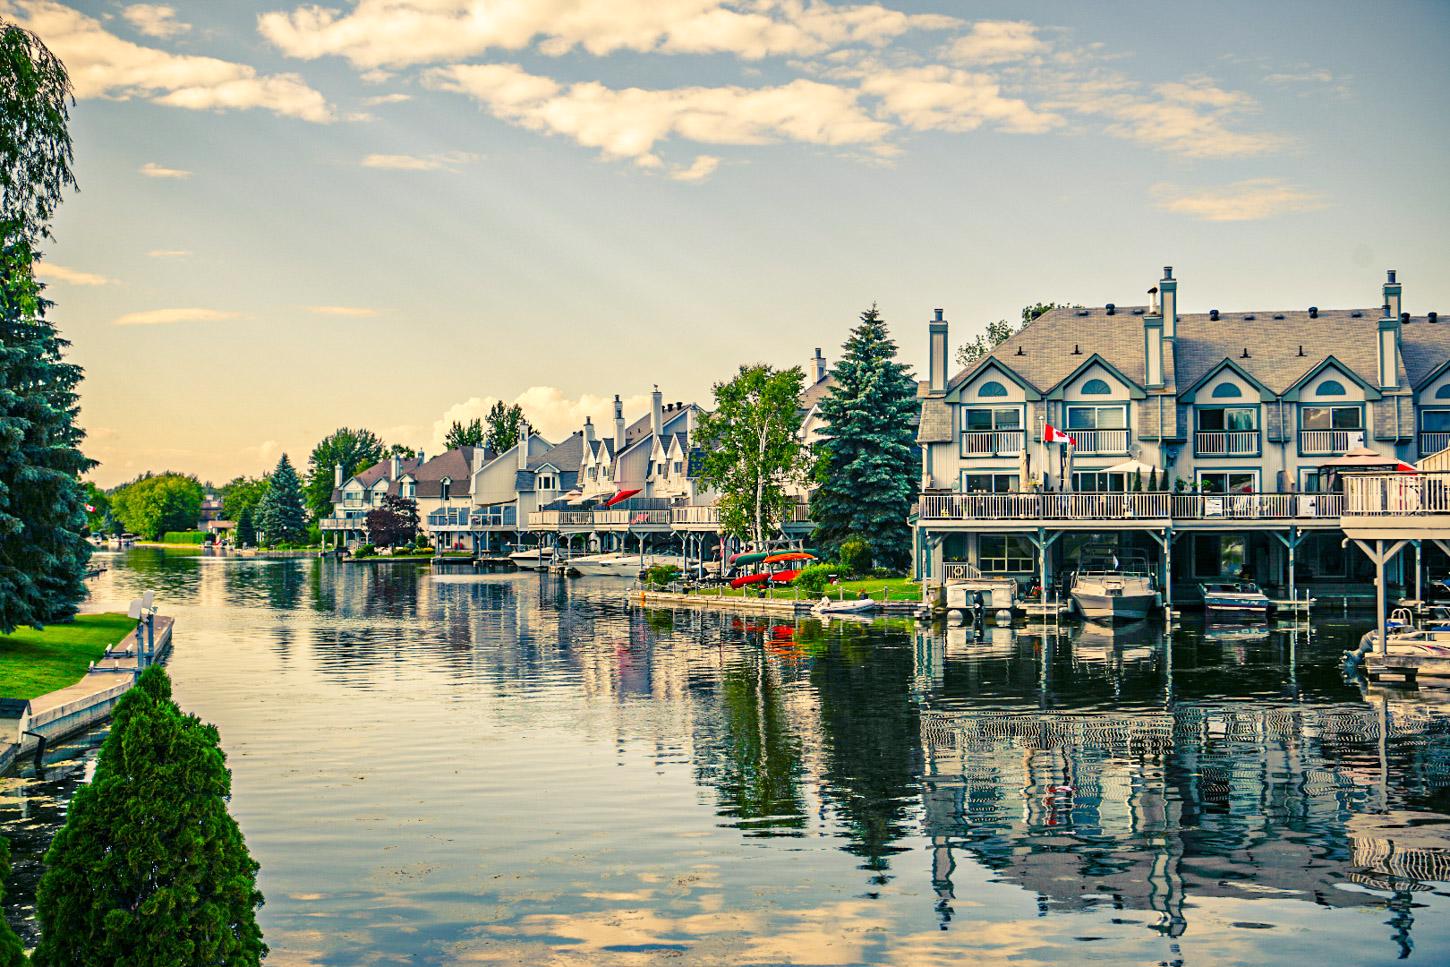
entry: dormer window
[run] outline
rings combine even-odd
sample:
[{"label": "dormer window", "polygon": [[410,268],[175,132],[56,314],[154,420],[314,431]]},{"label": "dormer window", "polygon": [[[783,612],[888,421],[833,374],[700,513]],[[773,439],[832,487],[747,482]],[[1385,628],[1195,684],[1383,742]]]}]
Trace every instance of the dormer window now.
[{"label": "dormer window", "polygon": [[446,501],[450,499],[451,489],[451,479],[445,476],[440,482],[440,495],[442,500]]}]

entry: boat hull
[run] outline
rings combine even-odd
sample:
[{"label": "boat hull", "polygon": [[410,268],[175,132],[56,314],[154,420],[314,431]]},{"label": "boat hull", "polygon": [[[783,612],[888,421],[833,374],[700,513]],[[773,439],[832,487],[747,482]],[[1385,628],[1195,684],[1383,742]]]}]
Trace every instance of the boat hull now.
[{"label": "boat hull", "polygon": [[1090,620],[1133,621],[1146,619],[1153,606],[1156,596],[1153,592],[1121,593],[1074,590],[1072,596],[1082,616]]}]

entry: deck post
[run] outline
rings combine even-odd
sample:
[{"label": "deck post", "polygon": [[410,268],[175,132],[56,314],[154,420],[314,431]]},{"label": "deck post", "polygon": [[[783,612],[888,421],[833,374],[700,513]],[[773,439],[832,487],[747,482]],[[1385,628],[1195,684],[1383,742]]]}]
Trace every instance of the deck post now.
[{"label": "deck post", "polygon": [[1376,552],[1375,556],[1376,574],[1376,621],[1378,633],[1378,646],[1381,657],[1385,657],[1387,653],[1387,634],[1385,608],[1386,608],[1384,543],[1383,539],[1377,539],[1375,543]]},{"label": "deck post", "polygon": [[1172,548],[1175,538],[1171,527],[1167,527],[1163,533],[1164,587],[1164,597],[1165,617],[1171,619],[1172,609]]},{"label": "deck post", "polygon": [[1048,599],[1047,564],[1048,547],[1045,528],[1039,527],[1037,533],[1037,544],[1039,560],[1039,578],[1040,600],[1045,609]]},{"label": "deck post", "polygon": [[1415,598],[1417,602],[1423,604],[1422,585],[1422,543],[1419,539],[1412,541],[1415,551]]},{"label": "deck post", "polygon": [[[1296,597],[1296,578],[1295,573],[1297,545],[1298,541],[1297,527],[1291,525],[1287,545],[1288,577],[1288,597],[1292,603]],[[1297,612],[1295,614],[1297,621]]]}]

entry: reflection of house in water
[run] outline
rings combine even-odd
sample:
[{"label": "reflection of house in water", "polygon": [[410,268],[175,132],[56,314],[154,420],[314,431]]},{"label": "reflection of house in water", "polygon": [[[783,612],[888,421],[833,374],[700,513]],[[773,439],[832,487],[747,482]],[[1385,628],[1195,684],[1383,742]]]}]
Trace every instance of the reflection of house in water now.
[{"label": "reflection of house in water", "polygon": [[[1153,910],[1159,930],[1176,937],[1189,928],[1194,899],[1208,897],[1299,899],[1327,906],[1384,905],[1384,897],[1342,888],[1351,881],[1403,893],[1421,888],[1417,880],[1450,878],[1450,836],[1420,827],[1399,843],[1410,824],[1370,814],[1425,793],[1403,777],[1435,773],[1443,781],[1450,758],[1450,717],[1417,709],[1397,725],[1393,711],[1381,746],[1381,712],[1373,707],[1174,702],[1164,709],[1101,713],[926,709],[921,712],[926,828],[932,843],[934,879],[943,920],[950,920],[955,868],[964,856],[1039,896],[1043,908]],[[1397,924],[1401,943],[1408,943],[1408,922]]]}]

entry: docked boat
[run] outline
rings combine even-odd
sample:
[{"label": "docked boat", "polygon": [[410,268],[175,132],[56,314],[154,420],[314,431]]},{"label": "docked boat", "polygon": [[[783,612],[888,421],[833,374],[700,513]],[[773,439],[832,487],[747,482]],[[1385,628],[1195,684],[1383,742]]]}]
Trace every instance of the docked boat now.
[{"label": "docked boat", "polygon": [[508,555],[509,559],[519,568],[525,570],[539,570],[546,569],[553,558],[553,554],[551,550],[539,547],[533,548],[523,548]]},{"label": "docked boat", "polygon": [[635,576],[641,569],[639,555],[622,552],[611,552],[599,554],[586,555],[570,559],[564,563],[566,570],[576,572],[581,575],[602,575]]},{"label": "docked boat", "polygon": [[1204,582],[1200,584],[1206,615],[1211,618],[1237,617],[1252,618],[1267,618],[1271,602],[1255,583],[1246,581],[1222,581],[1217,582]]},{"label": "docked boat", "polygon": [[877,602],[868,598],[852,599],[832,599],[824,596],[812,609],[817,615],[852,615],[869,614],[877,610],[879,606]]},{"label": "docked boat", "polygon": [[1136,551],[1089,547],[1084,550],[1071,581],[1070,594],[1083,617],[1090,620],[1135,621],[1145,619],[1156,602],[1157,596],[1146,555]]}]

